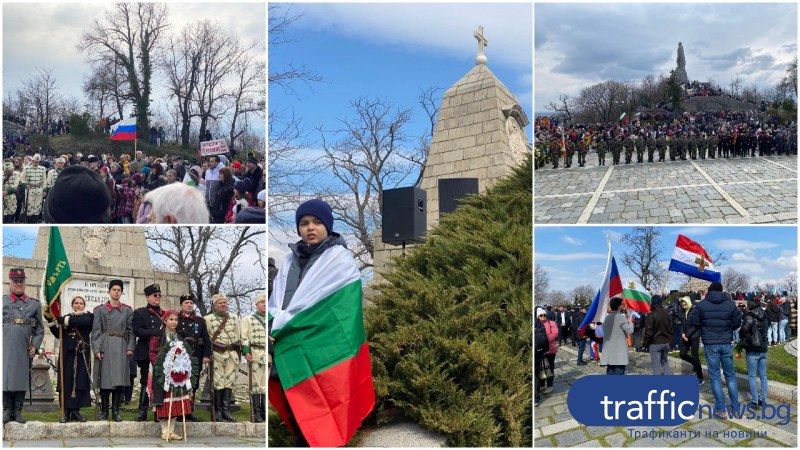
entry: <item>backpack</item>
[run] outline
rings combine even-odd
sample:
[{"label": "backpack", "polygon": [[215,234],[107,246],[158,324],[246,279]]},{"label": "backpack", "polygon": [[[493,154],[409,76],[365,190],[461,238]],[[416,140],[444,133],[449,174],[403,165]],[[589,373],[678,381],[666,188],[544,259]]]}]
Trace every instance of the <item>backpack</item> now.
[{"label": "backpack", "polygon": [[761,333],[758,326],[758,322],[753,316],[753,319],[750,332],[746,338],[745,343],[748,347],[753,348],[761,348],[763,344],[762,339]]}]

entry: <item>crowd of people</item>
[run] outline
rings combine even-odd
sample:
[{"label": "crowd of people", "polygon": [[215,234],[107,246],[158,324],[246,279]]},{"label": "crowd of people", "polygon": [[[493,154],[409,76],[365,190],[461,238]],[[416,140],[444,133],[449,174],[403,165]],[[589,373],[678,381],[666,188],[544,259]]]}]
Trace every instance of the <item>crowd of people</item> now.
[{"label": "crowd of people", "polygon": [[88,421],[79,411],[91,405],[92,392],[99,407],[98,420],[122,421],[120,406],[124,399],[130,400],[138,366],[139,372],[139,413],[135,420],[143,422],[152,410],[155,419],[162,422],[162,439],[181,439],[170,427],[178,420],[201,421],[193,414],[201,369],[207,365],[212,390],[212,420],[237,421],[230,413],[234,386],[237,380],[242,356],[247,362],[253,381],[249,392],[252,411],[251,421],[264,423],[266,416],[266,296],[262,294],[254,300],[255,313],[240,318],[229,311],[227,295],[219,293],[212,297],[213,312],[203,317],[196,314],[194,294],[187,292],[177,302],[179,309],[163,309],[161,285],[154,283],[143,289],[147,304],[135,310],[121,301],[123,282],[112,278],[108,285],[108,300],[90,311],[86,311],[86,298],[79,294],[70,298],[71,312],[54,318],[43,316],[42,302],[26,295],[26,274],[24,268],[12,268],[9,273],[10,294],[3,297],[3,422],[27,422],[22,413],[29,380],[30,360],[40,351],[47,327],[61,342],[58,389],[64,413],[59,422]]},{"label": "crowd of people", "polygon": [[[266,223],[266,195],[265,158],[250,153],[244,161],[231,161],[226,155],[214,155],[186,161],[179,155],[146,156],[140,150],[133,156],[122,154],[117,158],[111,154],[94,155],[71,151],[61,155],[42,149],[31,155],[16,151],[9,145],[4,153],[3,192],[3,223],[12,223],[184,223]],[[15,138],[8,136],[8,140],[13,142]]]},{"label": "crowd of people", "polygon": [[568,343],[577,348],[577,366],[586,365],[585,350],[589,343],[589,359],[605,366],[607,375],[624,375],[629,362],[629,350],[650,353],[652,373],[656,375],[672,375],[668,357],[669,352],[678,350],[681,359],[691,364],[700,385],[706,384],[699,351],[703,348],[715,403],[714,412],[721,415],[725,410],[726,404],[720,371],[724,375],[731,406],[737,410],[740,406],[733,364],[733,360],[745,353],[751,398],[750,408],[759,409],[767,399],[768,379],[766,371],[767,355],[770,346],[780,345],[790,340],[796,327],[794,315],[798,300],[787,293],[736,292],[724,293],[720,283],[711,283],[707,291],[687,292],[665,307],[662,296],[654,295],[651,299],[651,312],[646,314],[626,310],[622,297],[611,298],[605,321],[589,324],[581,335],[578,330],[586,315],[586,307],[567,308],[546,306],[536,308],[534,369],[535,373],[535,406],[541,402],[542,396],[551,393],[555,374],[555,356],[559,347]]},{"label": "crowd of people", "polygon": [[780,124],[776,116],[765,120],[759,111],[736,112],[724,111],[717,113],[702,112],[677,114],[667,113],[643,113],[624,123],[566,124],[557,118],[541,117],[535,122],[535,169],[543,168],[550,163],[555,170],[563,162],[565,168],[573,167],[576,154],[578,167],[585,167],[587,153],[596,153],[600,167],[606,165],[606,155],[611,154],[610,164],[619,165],[624,155],[624,164],[664,162],[668,156],[670,161],[746,157],[782,155],[797,155],[797,123]]}]

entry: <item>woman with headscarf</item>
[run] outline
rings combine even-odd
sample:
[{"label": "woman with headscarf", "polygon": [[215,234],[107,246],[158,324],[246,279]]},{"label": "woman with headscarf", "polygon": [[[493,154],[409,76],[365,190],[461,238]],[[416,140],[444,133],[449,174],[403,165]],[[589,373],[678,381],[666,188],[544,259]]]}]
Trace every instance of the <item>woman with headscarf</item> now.
[{"label": "woman with headscarf", "polygon": [[58,390],[64,405],[64,414],[58,422],[65,423],[74,420],[81,422],[87,421],[80,413],[80,408],[91,405],[90,391],[91,355],[90,337],[94,318],[93,313],[85,311],[85,299],[80,295],[75,295],[71,301],[72,312],[58,317],[55,323],[51,323],[50,330],[54,336],[61,339],[59,364],[63,369],[63,377],[59,376],[57,382]]}]

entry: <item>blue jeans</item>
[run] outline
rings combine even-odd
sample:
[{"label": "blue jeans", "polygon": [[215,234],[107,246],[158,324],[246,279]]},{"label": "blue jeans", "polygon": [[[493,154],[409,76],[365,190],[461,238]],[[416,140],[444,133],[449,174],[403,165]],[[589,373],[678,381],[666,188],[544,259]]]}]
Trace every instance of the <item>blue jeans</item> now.
[{"label": "blue jeans", "polygon": [[583,355],[585,350],[586,344],[586,339],[578,339],[577,343],[578,349],[578,354],[577,361],[579,362],[583,362]]},{"label": "blue jeans", "polygon": [[785,331],[786,330],[786,326],[788,323],[788,319],[784,319],[779,321],[778,329],[779,331],[779,341],[784,343],[787,339],[787,335]]},{"label": "blue jeans", "polygon": [[624,365],[607,365],[607,375],[623,375],[625,374],[626,366]]},{"label": "blue jeans", "polygon": [[739,328],[737,328],[733,333],[733,340],[734,342],[738,342],[740,337],[739,334]]},{"label": "blue jeans", "polygon": [[785,331],[785,336],[787,341],[791,339],[792,334],[791,329],[791,327],[788,320],[786,320]]},{"label": "blue jeans", "polygon": [[[768,383],[766,371],[767,356],[767,352],[755,352],[747,351],[746,357],[749,385],[751,393],[752,402],[756,402],[760,399],[764,404],[766,402]],[[761,383],[761,396],[758,395],[757,376],[760,377]]]},{"label": "blue jeans", "polygon": [[778,322],[771,322],[773,321],[769,322],[768,335],[768,342],[770,343],[779,341],[778,340]]},{"label": "blue jeans", "polygon": [[712,390],[715,400],[715,404],[714,408],[715,412],[725,412],[726,408],[725,400],[720,371],[720,365],[725,378],[732,407],[737,411],[740,406],[738,398],[738,389],[736,381],[733,360],[733,346],[730,344],[707,344],[704,347],[708,370],[711,380]]}]

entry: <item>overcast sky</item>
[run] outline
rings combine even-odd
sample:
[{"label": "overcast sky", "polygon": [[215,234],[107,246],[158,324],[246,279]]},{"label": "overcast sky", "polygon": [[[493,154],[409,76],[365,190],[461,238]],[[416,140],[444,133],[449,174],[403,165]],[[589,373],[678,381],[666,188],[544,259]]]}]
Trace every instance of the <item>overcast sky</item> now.
[{"label": "overcast sky", "polygon": [[668,74],[676,65],[678,42],[683,43],[686,60],[686,69],[690,80],[707,81],[710,77],[725,89],[738,73],[744,88],[756,83],[760,87],[775,85],[783,75],[785,67],[797,53],[797,3],[721,4],[715,3],[663,4],[618,3],[588,4],[573,3],[565,4],[538,3],[535,7],[535,112],[545,112],[544,106],[557,99],[562,92],[575,96],[585,87],[605,80],[640,81],[646,75]]},{"label": "overcast sky", "polygon": [[[797,227],[743,226],[717,227],[708,226],[698,227],[659,227],[662,233],[661,242],[664,251],[658,256],[668,263],[674,250],[678,234],[682,234],[701,244],[711,256],[722,252],[727,258],[715,267],[722,272],[729,267],[750,276],[752,284],[761,283],[783,284],[790,273],[797,273]],[[633,227],[603,227],[583,226],[579,227],[536,227],[534,233],[534,262],[548,272],[551,290],[561,290],[568,293],[577,286],[589,284],[596,290],[600,285],[604,274],[607,255],[606,234],[612,239],[612,249],[623,283],[637,279],[623,262],[623,255],[629,248],[620,241],[623,235],[632,231]],[[670,273],[667,289],[678,289],[687,277],[677,273]]]},{"label": "overcast sky", "polygon": [[[77,96],[81,101],[81,105],[86,103],[81,88],[84,78],[90,71],[85,55],[77,49],[82,33],[90,28],[96,19],[103,19],[106,11],[111,11],[111,3],[60,3],[4,3],[2,7],[3,15],[3,94],[12,91],[39,68],[52,68],[62,96]],[[218,23],[226,30],[236,34],[244,42],[258,42],[252,52],[261,56],[265,55],[266,9],[264,2],[252,3],[168,3],[170,33],[178,33],[187,23],[205,19]],[[153,97],[155,107],[159,109],[166,92],[156,85]],[[157,80],[161,75],[155,74]]]}]

